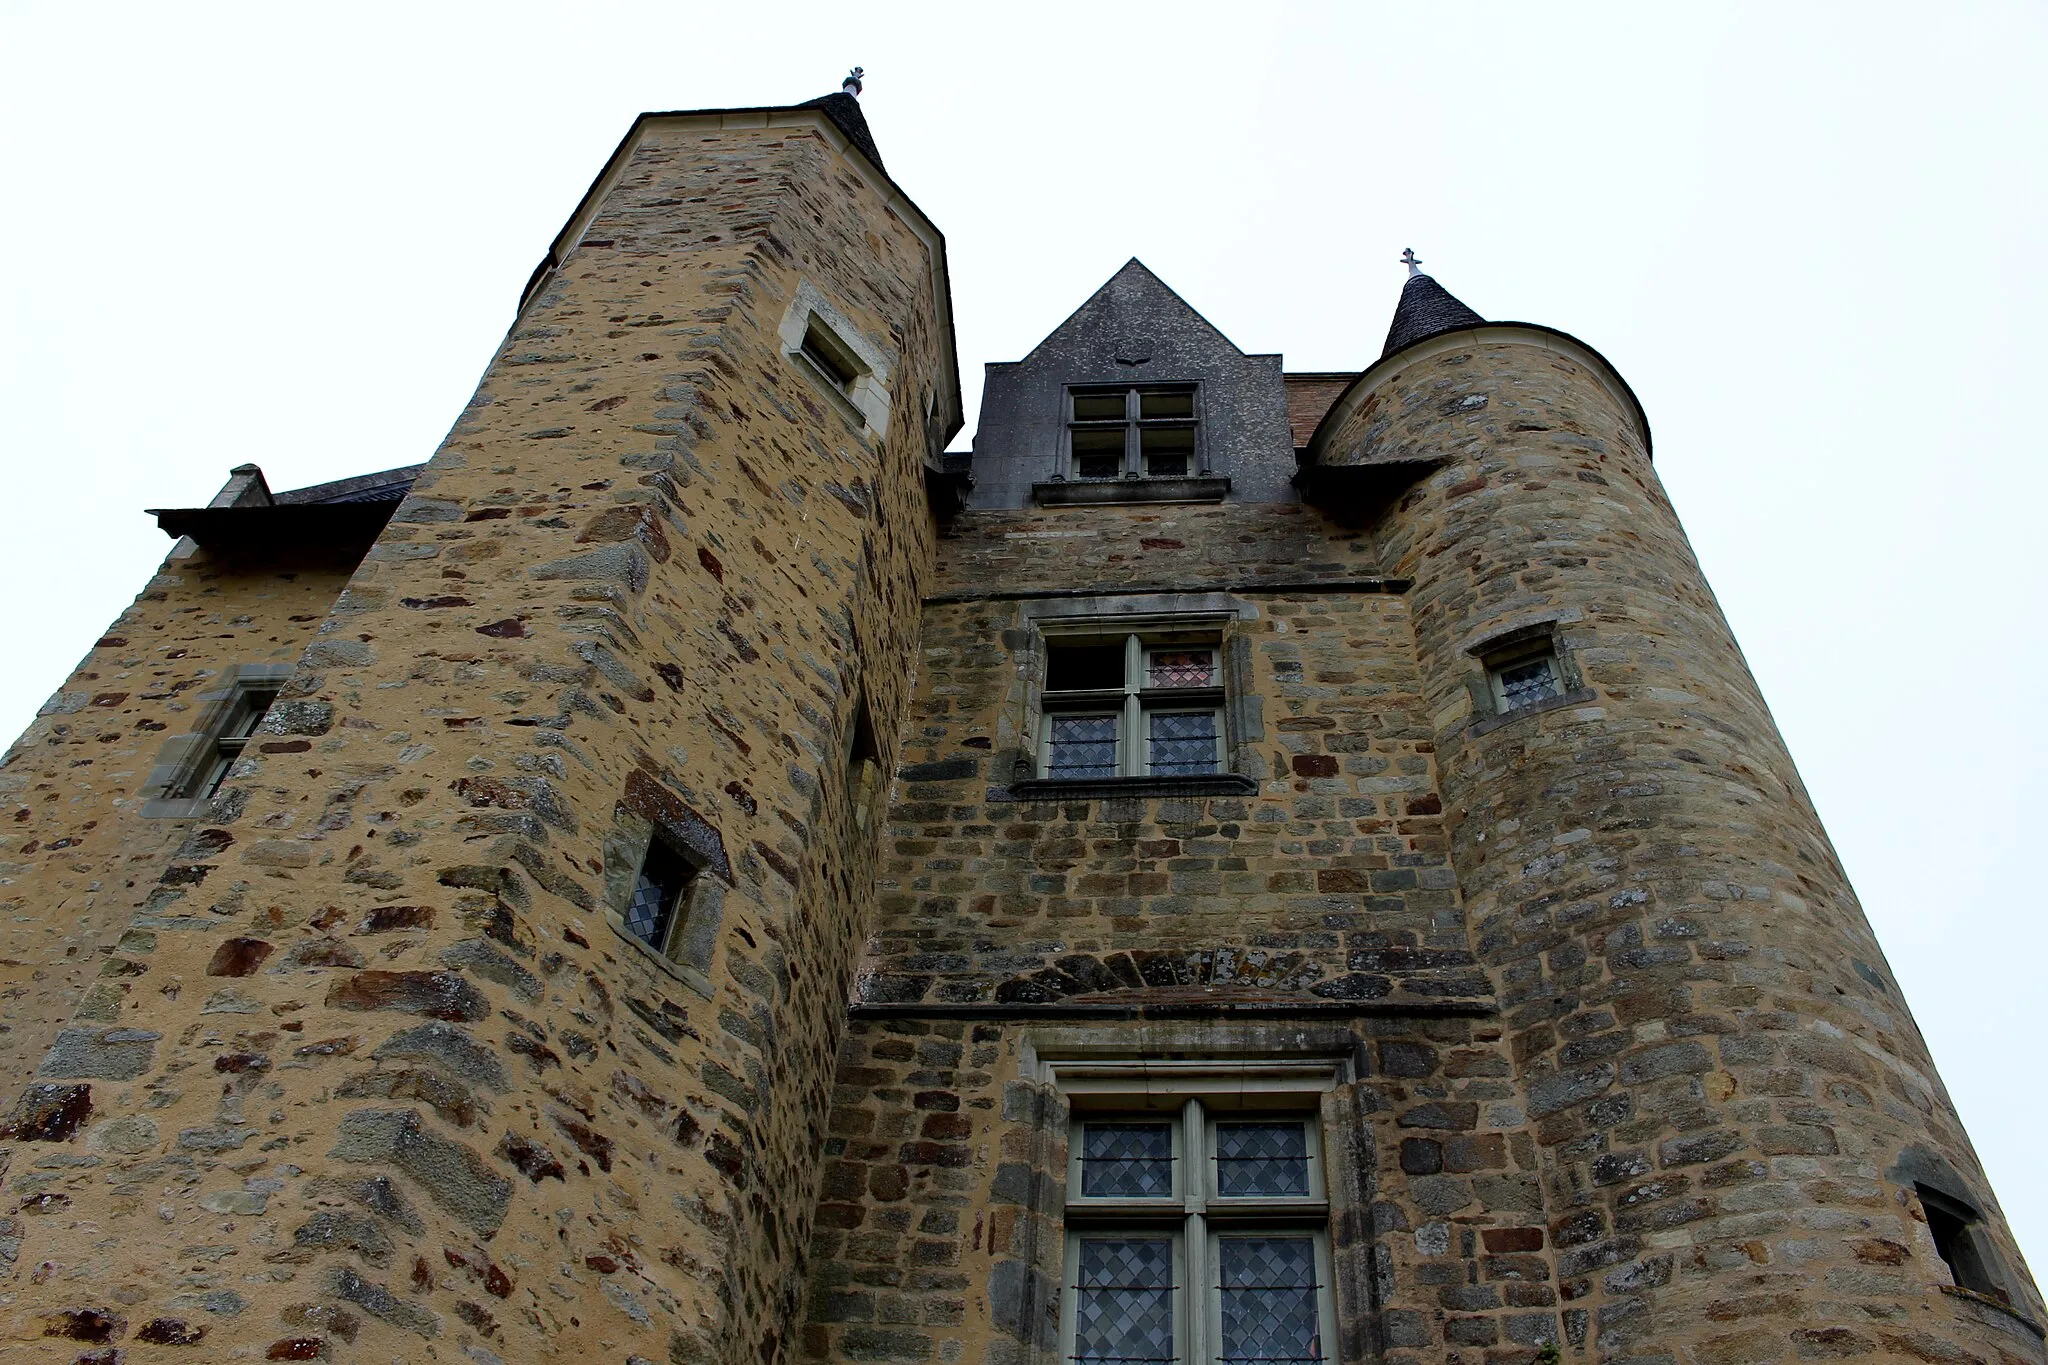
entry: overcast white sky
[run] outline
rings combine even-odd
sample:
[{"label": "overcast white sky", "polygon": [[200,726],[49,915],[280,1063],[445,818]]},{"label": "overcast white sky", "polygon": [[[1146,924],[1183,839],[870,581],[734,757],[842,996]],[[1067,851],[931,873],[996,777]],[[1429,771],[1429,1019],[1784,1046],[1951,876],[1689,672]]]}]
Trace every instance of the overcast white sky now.
[{"label": "overcast white sky", "polygon": [[984,361],[1017,359],[1132,254],[1142,258],[1247,351],[1283,351],[1290,369],[1356,369],[1377,355],[1411,244],[1444,284],[1487,317],[1541,321],[1583,337],[1617,363],[1649,408],[1661,470],[2024,1244],[2048,1256],[2048,1070],[2040,1062],[2040,833],[2047,810],[2038,516],[2048,501],[2038,430],[2048,305],[2041,222],[2048,10],[2036,4],[1131,5],[645,4],[59,5],[0,0],[1,279],[0,732],[20,729],[168,548],[140,508],[203,504],[235,463],[257,461],[280,489],[426,459],[466,399],[550,239],[638,110],[795,102],[833,90],[849,64],[868,67],[865,110],[892,174],[948,234],[969,414]]}]

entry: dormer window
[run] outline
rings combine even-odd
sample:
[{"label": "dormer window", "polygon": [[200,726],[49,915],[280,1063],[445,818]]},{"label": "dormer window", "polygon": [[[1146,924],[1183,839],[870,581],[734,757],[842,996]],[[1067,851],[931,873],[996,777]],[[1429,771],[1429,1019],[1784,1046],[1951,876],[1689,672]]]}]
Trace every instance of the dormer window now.
[{"label": "dormer window", "polygon": [[1146,478],[1187,478],[1200,471],[1194,386],[1193,385],[1069,389],[1067,478],[1093,481]]}]

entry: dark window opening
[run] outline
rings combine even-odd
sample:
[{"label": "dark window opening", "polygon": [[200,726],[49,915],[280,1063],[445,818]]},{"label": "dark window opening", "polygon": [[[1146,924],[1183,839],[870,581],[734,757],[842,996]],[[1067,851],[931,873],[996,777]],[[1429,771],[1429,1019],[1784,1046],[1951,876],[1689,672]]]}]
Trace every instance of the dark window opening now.
[{"label": "dark window opening", "polygon": [[801,346],[801,353],[837,387],[843,391],[849,390],[862,372],[861,367],[834,335],[813,316],[808,325]]},{"label": "dark window opening", "polygon": [[216,794],[243,753],[278,694],[277,688],[241,688],[223,714],[200,762],[194,769],[190,780],[177,795],[187,798],[209,799]]},{"label": "dark window opening", "polygon": [[657,836],[650,841],[624,916],[626,931],[665,956],[677,925],[684,915],[689,893],[699,871],[694,863],[677,853]]},{"label": "dark window opening", "polygon": [[883,769],[880,745],[865,695],[856,699],[848,741],[848,790],[856,829],[865,830],[881,783]]},{"label": "dark window opening", "polygon": [[1048,666],[1046,690],[1055,692],[1104,690],[1119,691],[1125,686],[1126,646],[1120,638],[1115,644],[1103,645],[1049,646],[1048,651]]},{"label": "dark window opening", "polygon": [[1988,1295],[2009,1303],[2011,1298],[1991,1274],[1982,1247],[1981,1216],[1969,1206],[1925,1186],[1915,1186],[1938,1254],[1947,1266],[1957,1287]]}]

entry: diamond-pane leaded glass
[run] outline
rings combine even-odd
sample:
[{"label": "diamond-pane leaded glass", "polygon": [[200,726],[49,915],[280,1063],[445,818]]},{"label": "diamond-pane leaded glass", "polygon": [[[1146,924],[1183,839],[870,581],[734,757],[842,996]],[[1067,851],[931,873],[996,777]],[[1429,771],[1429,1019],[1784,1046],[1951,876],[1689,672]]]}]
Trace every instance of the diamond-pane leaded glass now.
[{"label": "diamond-pane leaded glass", "polygon": [[1307,1196],[1310,1192],[1306,1127],[1300,1122],[1227,1122],[1216,1125],[1217,1188],[1219,1196]]},{"label": "diamond-pane leaded glass", "polygon": [[1172,1365],[1175,1359],[1173,1320],[1173,1258],[1170,1238],[1083,1239],[1079,1244],[1074,1359],[1115,1365]]},{"label": "diamond-pane leaded glass", "polygon": [[1267,1362],[1302,1365],[1321,1361],[1313,1240],[1308,1237],[1225,1237],[1217,1241],[1221,1331],[1218,1358],[1226,1362]]},{"label": "diamond-pane leaded glass", "polygon": [[660,842],[651,843],[637,877],[633,893],[624,913],[625,926],[628,932],[659,951],[665,948],[676,912],[694,870]]},{"label": "diamond-pane leaded glass", "polygon": [[1550,656],[1543,656],[1502,669],[1499,678],[1507,709],[1512,710],[1561,693]]},{"label": "diamond-pane leaded glass", "polygon": [[1215,681],[1214,654],[1210,649],[1185,651],[1153,651],[1149,658],[1148,685],[1155,688],[1174,687],[1211,687]]},{"label": "diamond-pane leaded glass", "polygon": [[1082,1192],[1085,1196],[1124,1198],[1170,1197],[1174,1192],[1171,1125],[1163,1123],[1088,1123],[1083,1130],[1082,1157]]},{"label": "diamond-pane leaded glass", "polygon": [[1153,712],[1149,714],[1150,772],[1158,777],[1214,773],[1217,769],[1217,715],[1213,712]]},{"label": "diamond-pane leaded glass", "polygon": [[1058,779],[1114,778],[1117,774],[1117,716],[1090,715],[1086,716],[1056,716],[1052,718],[1048,760],[1048,777]]}]

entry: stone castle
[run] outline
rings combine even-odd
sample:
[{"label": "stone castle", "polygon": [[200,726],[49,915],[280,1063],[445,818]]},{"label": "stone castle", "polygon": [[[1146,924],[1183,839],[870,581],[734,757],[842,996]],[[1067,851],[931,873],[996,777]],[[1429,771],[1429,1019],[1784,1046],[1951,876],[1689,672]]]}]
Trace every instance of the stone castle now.
[{"label": "stone castle", "polygon": [[1241,350],[1134,259],[1023,360],[990,366],[972,455],[947,452],[963,424],[943,236],[888,175],[850,86],[806,105],[642,115],[549,249],[473,399],[427,463],[286,492],[245,464],[207,505],[154,513],[177,545],[0,766],[0,1061],[0,1341],[20,1361],[891,1362],[1111,1365],[1810,1361],[2042,1362],[2043,1304],[1853,892],[1652,468],[1649,423],[1625,380],[1589,345],[1546,325],[1486,321],[1412,266],[1382,354],[1355,373],[1298,373]]}]

